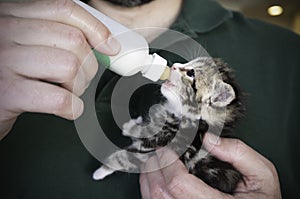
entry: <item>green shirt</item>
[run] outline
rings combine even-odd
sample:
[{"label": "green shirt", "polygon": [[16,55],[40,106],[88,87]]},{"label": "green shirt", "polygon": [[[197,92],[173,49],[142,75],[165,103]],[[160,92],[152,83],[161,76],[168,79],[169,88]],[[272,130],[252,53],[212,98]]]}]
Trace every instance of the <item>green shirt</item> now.
[{"label": "green shirt", "polygon": [[[252,19],[248,19],[239,13],[226,10],[213,1],[203,0],[186,0],[183,5],[181,14],[171,28],[182,32],[191,37],[202,45],[212,57],[220,57],[235,69],[237,78],[243,90],[247,93],[246,102],[246,114],[236,131],[237,135],[249,145],[273,162],[278,170],[282,192],[284,198],[298,198],[300,191],[298,187],[300,183],[299,162],[300,153],[297,147],[298,143],[300,125],[298,119],[300,96],[299,89],[300,83],[296,76],[300,74],[300,37],[290,31]],[[51,115],[26,113],[19,117],[14,127],[7,137],[0,144],[0,198],[10,199],[19,198],[90,198],[140,198],[138,175],[120,172],[114,174],[99,182],[93,181],[91,177],[92,173],[99,165],[98,161],[90,155],[81,142],[76,131],[74,123]],[[100,123],[110,139],[118,145],[123,145],[128,141],[121,136],[120,129],[114,124],[110,108],[110,96],[114,86],[120,77],[107,70],[99,85],[96,106]],[[130,109],[133,117],[145,112],[149,106],[157,101],[156,95],[158,87],[149,85],[138,90],[132,98]],[[170,63],[181,61],[178,57],[166,52],[157,50],[161,55],[168,59]]]}]

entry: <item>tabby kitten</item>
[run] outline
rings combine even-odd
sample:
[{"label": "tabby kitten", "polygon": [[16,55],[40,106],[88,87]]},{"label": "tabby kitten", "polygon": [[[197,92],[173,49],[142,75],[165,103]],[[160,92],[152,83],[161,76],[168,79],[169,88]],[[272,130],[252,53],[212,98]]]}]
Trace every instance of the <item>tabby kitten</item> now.
[{"label": "tabby kitten", "polygon": [[[201,57],[184,64],[174,64],[171,69],[170,80],[162,84],[161,91],[166,100],[162,105],[152,108],[148,118],[139,117],[131,120],[123,125],[123,136],[129,136],[132,140],[132,144],[125,149],[116,152],[112,154],[105,160],[104,165],[94,172],[93,178],[97,180],[102,179],[117,170],[132,171],[140,168],[140,167],[158,147],[162,147],[166,145],[179,154],[181,159],[191,174],[195,175],[211,186],[225,193],[233,193],[242,177],[241,173],[230,164],[217,159],[208,153],[205,149],[201,148],[203,134],[208,131],[223,137],[231,137],[232,129],[237,120],[241,115],[244,109],[240,99],[240,92],[235,82],[231,69],[223,62],[219,59],[215,59],[207,57]],[[128,152],[132,152],[130,156]]]}]

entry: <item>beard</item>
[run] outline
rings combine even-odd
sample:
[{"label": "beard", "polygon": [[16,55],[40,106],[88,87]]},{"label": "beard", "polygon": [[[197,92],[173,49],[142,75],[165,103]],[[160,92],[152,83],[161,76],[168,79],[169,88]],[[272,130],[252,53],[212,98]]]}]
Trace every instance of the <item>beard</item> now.
[{"label": "beard", "polygon": [[150,2],[154,0],[104,0],[107,1],[116,5],[124,7],[134,7],[149,3]]}]

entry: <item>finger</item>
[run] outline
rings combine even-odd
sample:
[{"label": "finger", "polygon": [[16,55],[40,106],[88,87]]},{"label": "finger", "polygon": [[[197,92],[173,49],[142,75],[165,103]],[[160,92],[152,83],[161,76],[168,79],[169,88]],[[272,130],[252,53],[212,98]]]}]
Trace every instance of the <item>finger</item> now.
[{"label": "finger", "polygon": [[230,198],[234,198],[229,195],[223,193],[209,186],[200,179],[191,174],[187,174],[179,177],[174,178],[172,182],[168,185],[169,191],[172,195],[174,195],[176,199],[188,198],[191,199],[203,199],[212,198],[217,199]]},{"label": "finger", "polygon": [[21,78],[13,80],[6,81],[2,84],[0,88],[1,94],[1,100],[2,104],[7,107],[1,107],[8,110],[12,109],[19,113],[24,112],[39,112],[58,115],[59,116],[68,119],[76,119],[82,114],[83,110],[83,104],[82,100],[65,89],[57,86],[42,82]]},{"label": "finger", "polygon": [[[173,195],[175,199],[180,199],[184,198],[195,199],[207,198],[208,196],[211,198],[224,198],[225,195],[207,185],[201,180],[193,175],[189,174],[183,163],[179,160],[177,155],[172,151],[164,149],[158,153],[160,165],[162,166],[162,172],[165,179],[166,184],[169,193]],[[161,165],[169,165],[165,167]],[[175,162],[172,161],[177,158]],[[173,162],[171,165],[168,163]]]},{"label": "finger", "polygon": [[80,67],[80,62],[76,56],[73,53],[60,49],[51,48],[43,46],[27,46],[13,45],[8,47],[4,47],[4,51],[1,51],[0,58],[2,62],[2,65],[9,66],[12,71],[17,74],[28,77],[36,79],[42,79],[47,81],[59,83],[63,83],[71,81],[75,78],[79,67]]},{"label": "finger", "polygon": [[[90,81],[94,76],[98,68],[98,64],[96,59],[92,52],[90,47],[81,31],[73,27],[58,23],[49,21],[37,20],[24,19],[10,18],[2,18],[0,21],[0,25],[4,23],[7,28],[5,30],[1,31],[1,35],[4,40],[12,42],[24,46],[43,46],[62,49],[68,51],[72,52],[78,59],[86,75],[87,80]],[[42,56],[43,59],[47,60],[47,56]]]},{"label": "finger", "polygon": [[154,199],[158,199],[162,198],[167,199],[173,199],[173,197],[168,193],[165,182],[164,178],[160,170],[158,170],[160,167],[156,156],[153,156],[149,158],[150,159],[146,162],[144,170],[148,172],[149,173],[146,173],[149,186],[150,194],[151,198]]},{"label": "finger", "polygon": [[[26,46],[12,45],[14,46],[4,47],[0,54],[0,58],[2,61],[1,65],[7,66],[16,74],[27,77],[35,79],[39,79],[50,82],[61,83],[63,87],[67,88],[69,91],[73,91],[78,96],[82,94],[87,86],[90,80],[87,76],[83,70],[85,63],[81,67],[81,64],[77,57],[72,53],[64,50],[41,46]],[[76,88],[75,85],[75,80],[76,82]]]},{"label": "finger", "polygon": [[1,31],[2,40],[9,41],[22,45],[26,45],[33,46],[35,45],[40,46],[46,46],[58,48],[63,49],[70,51],[79,56],[80,60],[83,60],[90,50],[90,47],[85,38],[82,32],[78,29],[74,27],[59,23],[51,21],[32,19],[26,19],[9,17],[5,17],[0,19],[0,24],[2,25],[6,24],[6,29]]},{"label": "finger", "polygon": [[157,152],[159,164],[164,177],[167,184],[171,182],[175,176],[178,176],[188,174],[188,171],[181,161],[179,159],[178,155],[174,152],[164,147],[165,148],[158,149]]},{"label": "finger", "polygon": [[140,185],[140,192],[141,190],[142,199],[152,199],[151,197],[149,185],[147,177],[147,174],[146,173],[142,173],[141,172],[139,181]]},{"label": "finger", "polygon": [[251,148],[241,141],[237,139],[224,138],[220,138],[210,133],[206,133],[204,137],[203,143],[206,148],[210,151],[210,153],[219,159],[230,163],[245,176],[253,175],[253,173],[257,173],[261,170],[265,170],[267,160],[262,156]]},{"label": "finger", "polygon": [[161,171],[165,180],[166,186],[169,193],[175,197],[173,198],[182,198],[182,190],[180,186],[174,185],[177,184],[177,180],[181,179],[181,177],[189,173],[183,164],[178,158],[180,158],[173,152],[165,147],[158,150],[157,151],[158,159],[160,167],[161,167]]},{"label": "finger", "polygon": [[89,85],[87,81],[84,73],[81,66],[81,68],[78,71],[75,78],[72,81],[61,84],[61,86],[65,88],[73,93],[78,96],[81,96],[84,92],[88,86]]},{"label": "finger", "polygon": [[106,54],[111,55],[116,54],[120,50],[120,46],[118,42],[114,39],[110,37],[110,33],[108,29],[98,20],[86,11],[71,0],[57,0],[53,1],[42,1],[19,3],[0,3],[0,10],[3,15],[13,16],[22,18],[41,19],[49,20],[58,22],[76,27],[82,31],[90,44],[94,47],[99,51]]}]

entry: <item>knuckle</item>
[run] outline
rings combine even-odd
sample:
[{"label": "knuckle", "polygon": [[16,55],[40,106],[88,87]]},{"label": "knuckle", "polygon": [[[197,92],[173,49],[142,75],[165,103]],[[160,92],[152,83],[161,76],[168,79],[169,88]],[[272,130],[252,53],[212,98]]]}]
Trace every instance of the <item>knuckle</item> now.
[{"label": "knuckle", "polygon": [[55,14],[61,15],[64,16],[71,16],[75,7],[76,6],[74,2],[70,0],[55,0],[54,4],[55,6]]},{"label": "knuckle", "polygon": [[178,195],[180,196],[184,194],[183,182],[182,178],[185,176],[174,176],[167,185],[167,187],[170,193],[173,194]]},{"label": "knuckle", "polygon": [[96,58],[93,54],[92,56],[89,56],[91,60],[91,62],[89,63],[92,63],[88,66],[87,79],[89,81],[93,80],[92,79],[96,74],[98,70],[98,63]]},{"label": "knuckle", "polygon": [[64,76],[62,77],[64,82],[69,82],[75,79],[76,76],[78,72],[78,70],[80,66],[80,62],[78,58],[74,55],[70,53],[70,54],[65,56],[65,62],[62,68],[64,70],[61,74]]},{"label": "knuckle", "polygon": [[269,168],[269,172],[265,172],[265,173],[268,177],[269,178],[277,178],[278,175],[277,172],[275,165],[269,160],[268,159],[264,159],[266,160],[264,161],[267,168]]},{"label": "knuckle", "polygon": [[165,198],[163,196],[163,191],[161,187],[157,185],[151,190],[150,189],[150,194],[153,199],[161,199]]},{"label": "knuckle", "polygon": [[65,114],[65,110],[66,112],[70,106],[71,107],[72,102],[72,98],[69,93],[62,91],[58,91],[60,92],[55,93],[53,99],[53,106],[54,114]]},{"label": "knuckle", "polygon": [[234,153],[233,156],[238,159],[239,158],[244,156],[244,155],[247,151],[247,147],[244,143],[244,142],[238,139],[235,139],[234,144],[235,147],[233,153]]},{"label": "knuckle", "polygon": [[81,96],[84,92],[86,88],[87,84],[86,78],[84,73],[82,69],[81,68],[78,72],[78,76],[77,74],[76,78],[73,83],[71,91],[78,96]]},{"label": "knuckle", "polygon": [[271,172],[277,176],[277,170],[275,166],[272,162],[268,161],[269,163],[269,167],[271,170]]},{"label": "knuckle", "polygon": [[67,36],[73,46],[77,48],[78,47],[85,47],[87,43],[86,40],[85,36],[84,35],[80,30],[75,28],[71,28],[69,31]]},{"label": "knuckle", "polygon": [[99,21],[97,21],[94,27],[94,32],[97,33],[101,33],[102,38],[101,39],[102,42],[105,42],[111,35],[110,31]]},{"label": "knuckle", "polygon": [[84,95],[83,94],[85,91],[85,87],[77,87],[73,89],[73,93],[78,96]]}]

